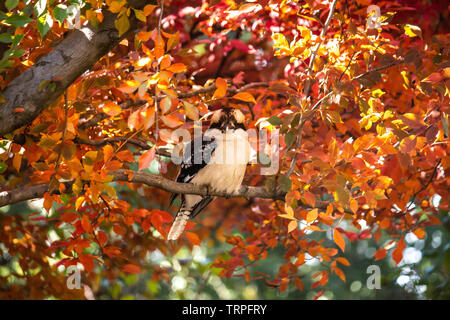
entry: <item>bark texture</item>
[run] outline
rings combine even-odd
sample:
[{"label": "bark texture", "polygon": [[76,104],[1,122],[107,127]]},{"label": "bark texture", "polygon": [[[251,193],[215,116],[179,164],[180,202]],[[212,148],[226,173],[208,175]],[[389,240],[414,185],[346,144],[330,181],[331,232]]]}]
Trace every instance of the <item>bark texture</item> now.
[{"label": "bark texture", "polygon": [[[32,122],[37,116],[66,90],[77,78],[94,65],[98,60],[106,54],[123,39],[126,35],[119,36],[114,24],[116,15],[105,10],[103,23],[97,29],[89,24],[75,31],[62,41],[49,53],[43,57],[33,66],[13,80],[2,93],[5,99],[4,103],[0,105],[0,137]],[[155,1],[130,1],[134,8],[138,8]],[[130,20],[130,28],[128,33],[133,31],[137,25],[137,21],[133,16]]]}]

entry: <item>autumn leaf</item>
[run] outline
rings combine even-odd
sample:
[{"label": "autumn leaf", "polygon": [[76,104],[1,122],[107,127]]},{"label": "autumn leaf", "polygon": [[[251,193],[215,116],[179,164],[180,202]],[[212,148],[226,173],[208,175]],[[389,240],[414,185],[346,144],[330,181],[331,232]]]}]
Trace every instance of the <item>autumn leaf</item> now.
[{"label": "autumn leaf", "polygon": [[122,112],[122,108],[120,106],[113,102],[107,102],[103,107],[103,112],[111,116],[115,116],[121,113]]},{"label": "autumn leaf", "polygon": [[131,264],[126,264],[122,269],[124,272],[132,274],[137,274],[141,273],[141,268],[139,266]]},{"label": "autumn leaf", "polygon": [[225,79],[218,77],[220,78],[217,78],[215,83],[217,88],[214,93],[213,96],[213,98],[218,99],[216,98],[221,98],[225,96],[227,91],[227,83]]},{"label": "autumn leaf", "polygon": [[81,225],[84,231],[88,233],[92,232],[92,226],[87,215],[83,215],[83,216],[81,220]]},{"label": "autumn leaf", "polygon": [[150,163],[154,158],[156,153],[156,149],[154,147],[144,152],[139,159],[139,170],[142,170],[147,168],[150,164]]},{"label": "autumn leaf", "polygon": [[193,245],[200,246],[200,240],[196,233],[191,232],[187,231],[185,232],[188,239]]},{"label": "autumn leaf", "polygon": [[232,97],[235,99],[241,100],[243,101],[256,103],[256,101],[255,99],[250,93],[246,92],[239,92]]},{"label": "autumn leaf", "polygon": [[398,242],[396,248],[393,250],[392,255],[393,260],[395,261],[397,265],[399,264],[403,257],[403,252],[405,248],[406,245],[405,244],[404,237],[402,237]]},{"label": "autumn leaf", "polygon": [[309,223],[310,223],[317,219],[318,215],[318,209],[316,209],[318,208],[314,209],[308,212],[306,220],[308,224]]},{"label": "autumn leaf", "polygon": [[339,247],[342,251],[343,253],[345,250],[345,241],[340,232],[336,229],[334,229],[333,236],[334,241]]}]

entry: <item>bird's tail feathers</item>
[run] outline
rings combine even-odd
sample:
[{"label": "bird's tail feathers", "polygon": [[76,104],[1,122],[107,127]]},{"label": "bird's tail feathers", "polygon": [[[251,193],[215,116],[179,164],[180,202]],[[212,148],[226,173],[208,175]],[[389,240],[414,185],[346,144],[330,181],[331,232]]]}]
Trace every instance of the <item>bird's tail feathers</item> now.
[{"label": "bird's tail feathers", "polygon": [[184,230],[188,220],[191,213],[190,211],[186,210],[180,210],[177,215],[172,225],[168,235],[167,240],[177,240]]}]

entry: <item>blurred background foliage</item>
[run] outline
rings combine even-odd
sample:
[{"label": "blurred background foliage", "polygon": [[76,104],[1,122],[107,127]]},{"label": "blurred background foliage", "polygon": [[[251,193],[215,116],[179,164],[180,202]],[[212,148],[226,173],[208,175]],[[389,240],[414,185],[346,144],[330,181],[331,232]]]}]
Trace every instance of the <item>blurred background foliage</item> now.
[{"label": "blurred background foliage", "polygon": [[[267,258],[249,267],[253,279],[248,283],[243,276],[243,269],[238,268],[231,278],[219,276],[220,269],[211,267],[217,257],[226,255],[232,246],[213,237],[207,242],[202,242],[201,246],[183,247],[174,257],[166,256],[158,250],[146,254],[147,267],[138,274],[128,274],[122,273],[109,280],[103,266],[96,266],[89,279],[91,284],[83,294],[86,298],[105,299],[314,299],[318,290],[311,290],[312,275],[322,270],[326,270],[317,259],[306,256],[307,261],[299,270],[305,288],[301,292],[293,285],[280,294],[278,288],[269,287],[262,278],[258,279],[257,274],[266,274],[275,278],[283,261],[284,248],[277,247],[269,252]],[[346,238],[346,250],[343,256],[349,260],[350,266],[341,266],[346,276],[345,282],[332,273],[320,299],[450,299],[449,275],[450,271],[450,250],[449,237],[450,217],[448,212],[441,210],[439,217],[443,224],[427,227],[425,239],[418,239],[412,232],[406,235],[406,247],[402,261],[397,267],[389,254],[383,259],[375,261],[372,255],[391,239],[385,234],[378,244],[372,239],[350,241]],[[5,247],[0,242],[0,278],[3,284],[0,291],[6,291],[16,288],[20,288],[27,274],[31,275],[37,270],[22,270],[18,263],[18,256],[10,256]],[[21,212],[24,217],[36,212],[40,205],[40,201],[30,201],[0,208],[4,217],[16,212]],[[371,265],[380,266],[381,276],[381,289],[368,289],[367,280],[371,274],[366,269]],[[310,235],[316,240],[324,239],[331,242],[331,233],[327,232],[316,232]],[[151,205],[136,194],[134,204],[147,206]],[[60,227],[58,232],[50,231],[49,238],[58,238],[57,233],[64,232]],[[162,279],[155,278],[156,270],[165,270]],[[64,280],[68,276],[61,265],[59,270]],[[99,248],[92,247],[93,252]],[[112,230],[109,236],[114,236]],[[55,257],[55,262],[61,257]],[[82,271],[82,284],[84,275]]]}]

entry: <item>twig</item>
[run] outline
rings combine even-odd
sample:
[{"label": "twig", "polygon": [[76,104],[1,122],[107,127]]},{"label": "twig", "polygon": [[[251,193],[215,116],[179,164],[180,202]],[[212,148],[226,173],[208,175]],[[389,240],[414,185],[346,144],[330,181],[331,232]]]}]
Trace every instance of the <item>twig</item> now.
[{"label": "twig", "polygon": [[55,174],[57,173],[58,167],[59,169],[61,159],[62,151],[63,148],[66,135],[67,128],[68,114],[68,106],[67,89],[64,94],[64,113],[65,111],[64,118],[64,127],[62,137],[61,148],[59,151],[57,161],[55,167]]},{"label": "twig", "polygon": [[361,74],[351,80],[357,80],[373,72],[380,71],[391,67],[405,62],[405,60],[404,59],[400,59],[388,64],[371,70],[362,74]]},{"label": "twig", "polygon": [[406,209],[406,211],[409,211],[410,206],[413,204],[418,194],[423,191],[429,186],[433,179],[437,171],[437,169],[441,162],[441,159],[440,159],[434,168],[433,172],[428,181],[421,189],[414,194],[412,199],[410,202],[410,203]]},{"label": "twig", "polygon": [[[288,176],[290,176],[294,170],[297,160],[298,155],[298,151],[301,146],[302,137],[302,133],[304,122],[301,115],[297,136],[296,150],[289,168],[286,174]],[[332,18],[337,1],[338,0],[334,0],[332,4],[326,21],[320,35],[324,36],[327,30],[329,24]],[[307,74],[310,75],[311,73],[313,64],[319,49],[322,42],[319,42],[316,47],[313,53],[308,67]],[[311,81],[308,81],[305,88],[305,96],[308,97],[310,92],[311,85]],[[312,109],[313,111],[317,107],[324,98],[330,94],[328,94],[318,102]]]}]

